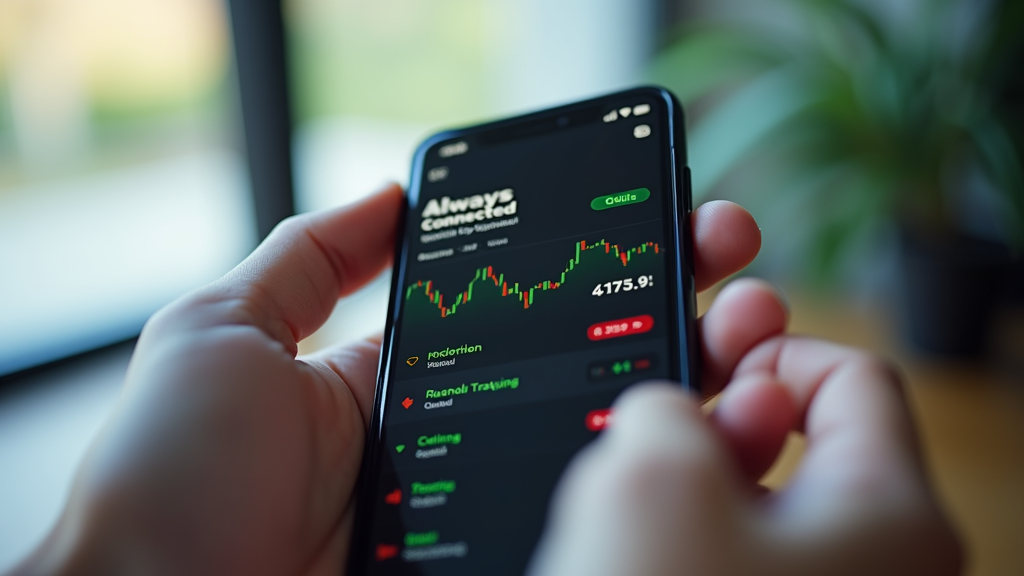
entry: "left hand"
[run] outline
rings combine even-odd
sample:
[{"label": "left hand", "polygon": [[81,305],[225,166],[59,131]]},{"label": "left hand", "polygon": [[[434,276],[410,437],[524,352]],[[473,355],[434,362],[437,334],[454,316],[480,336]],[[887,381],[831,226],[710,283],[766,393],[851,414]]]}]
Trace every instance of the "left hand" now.
[{"label": "left hand", "polygon": [[[355,206],[291,218],[280,225],[252,255],[221,279],[174,302],[151,318],[140,337],[118,406],[79,469],[65,513],[44,544],[14,574],[340,574],[346,562],[354,512],[354,490],[373,402],[380,338],[297,358],[297,343],[325,323],[339,297],[355,291],[390,263],[402,197],[401,188],[393,185]],[[693,216],[698,287],[707,287],[744,266],[757,252],[760,237],[751,216],[734,204],[720,203]]]}]

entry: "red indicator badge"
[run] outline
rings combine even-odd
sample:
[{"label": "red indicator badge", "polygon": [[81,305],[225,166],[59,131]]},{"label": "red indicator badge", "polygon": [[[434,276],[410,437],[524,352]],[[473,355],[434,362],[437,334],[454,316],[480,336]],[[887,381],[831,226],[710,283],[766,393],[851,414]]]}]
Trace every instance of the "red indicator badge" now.
[{"label": "red indicator badge", "polygon": [[414,402],[411,398],[407,397],[401,402],[402,406],[406,409],[410,408]]},{"label": "red indicator badge", "polygon": [[596,432],[602,430],[610,424],[612,417],[612,409],[609,408],[590,411],[585,418],[585,424],[588,430]]},{"label": "red indicator badge", "polygon": [[397,545],[383,544],[378,544],[376,548],[376,559],[379,561],[390,559],[398,555],[399,549]]},{"label": "red indicator badge", "polygon": [[397,505],[401,503],[402,499],[402,491],[396,488],[395,490],[385,495],[384,502],[391,505]]},{"label": "red indicator badge", "polygon": [[593,341],[597,341],[612,338],[648,332],[652,328],[654,323],[653,318],[649,315],[641,315],[617,320],[602,322],[593,325],[588,328],[588,338]]}]

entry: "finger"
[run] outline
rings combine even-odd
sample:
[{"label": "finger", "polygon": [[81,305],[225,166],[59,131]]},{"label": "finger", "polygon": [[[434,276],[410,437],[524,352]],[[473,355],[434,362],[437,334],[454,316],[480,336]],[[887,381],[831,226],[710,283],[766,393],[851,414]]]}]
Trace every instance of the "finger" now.
[{"label": "finger", "polygon": [[761,235],[760,230],[752,216],[739,205],[726,201],[711,201],[697,208],[691,215],[694,243],[693,251],[696,289],[702,291],[740,270],[752,261],[759,251],[761,244]]},{"label": "finger", "polygon": [[295,343],[312,333],[328,318],[339,297],[354,291],[382,270],[393,254],[395,233],[403,198],[401,189],[393,183],[371,197],[351,206],[289,218],[277,226],[270,235],[250,256],[224,277],[199,293],[197,298],[211,309],[206,321],[216,324],[226,322],[256,325],[295,353]]},{"label": "finger", "polygon": [[[833,560],[847,563],[851,573],[882,573],[885,566],[893,573],[953,573],[962,563],[960,547],[938,505],[925,472],[914,427],[898,374],[889,364],[872,355],[851,348],[807,338],[778,337],[756,347],[737,368],[736,378],[767,372],[788,388],[798,413],[805,414],[802,423],[807,436],[807,450],[791,483],[771,497],[770,513],[779,521],[780,546],[834,549]],[[864,558],[860,550],[875,549],[874,558]]]},{"label": "finger", "polygon": [[742,474],[751,484],[755,484],[768,470],[778,457],[791,430],[795,427],[798,417],[795,404],[787,389],[769,373],[750,373],[730,383],[722,393],[710,419],[728,444]]},{"label": "finger", "polygon": [[718,393],[729,379],[740,360],[754,347],[765,340],[784,332],[787,323],[788,311],[775,290],[768,284],[760,280],[744,278],[731,282],[719,294],[706,314],[699,320],[702,350],[702,393],[709,397]]},{"label": "finger", "polygon": [[787,389],[794,403],[798,425],[807,435],[808,447],[802,469],[813,473],[801,480],[799,471],[796,482],[866,482],[888,491],[913,484],[924,485],[924,475],[915,431],[898,375],[888,364],[866,352],[814,339],[788,336],[771,339],[750,352],[736,370],[737,380],[752,374],[769,374]]},{"label": "finger", "polygon": [[[720,538],[739,510],[739,486],[718,439],[702,415],[696,402],[676,386],[642,385],[627,390],[614,405],[615,421],[598,441],[573,462],[556,493],[547,530],[532,565],[531,574],[670,574],[679,570],[681,542],[703,549]],[[699,573],[699,566],[689,566]]]},{"label": "finger", "polygon": [[661,458],[691,458],[701,461],[717,462],[718,457],[717,440],[708,427],[698,405],[676,385],[642,384],[626,390],[616,401],[614,407],[614,420],[608,431],[602,439],[603,449],[612,452],[621,452],[624,456],[642,458],[651,455]]},{"label": "finger", "polygon": [[368,424],[371,420],[380,352],[381,335],[377,334],[355,343],[326,348],[301,358],[303,361],[324,366],[336,375],[350,389],[359,409],[364,422]]}]

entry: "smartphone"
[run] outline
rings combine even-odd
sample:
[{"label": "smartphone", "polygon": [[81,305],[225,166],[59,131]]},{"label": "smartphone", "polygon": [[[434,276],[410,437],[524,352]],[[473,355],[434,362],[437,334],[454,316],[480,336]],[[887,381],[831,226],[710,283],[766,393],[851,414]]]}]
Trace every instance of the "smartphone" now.
[{"label": "smartphone", "polygon": [[568,461],[609,423],[611,403],[628,386],[646,379],[669,379],[691,389],[697,385],[694,284],[689,217],[691,201],[682,109],[674,96],[662,88],[643,87],[505,120],[437,134],[423,142],[415,155],[392,279],[391,296],[373,414],[361,476],[349,575],[522,575],[542,531],[551,494]]}]

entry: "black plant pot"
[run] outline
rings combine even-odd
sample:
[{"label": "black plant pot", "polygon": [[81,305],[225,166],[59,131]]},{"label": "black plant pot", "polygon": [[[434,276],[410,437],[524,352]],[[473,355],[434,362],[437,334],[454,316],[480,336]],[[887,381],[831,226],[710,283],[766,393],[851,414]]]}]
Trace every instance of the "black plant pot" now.
[{"label": "black plant pot", "polygon": [[918,351],[938,356],[969,358],[982,355],[987,351],[994,315],[1003,301],[1003,283],[1010,264],[1009,252],[1004,245],[980,238],[963,235],[924,235],[905,229],[901,233],[901,264],[898,300],[903,334],[907,342]]}]

